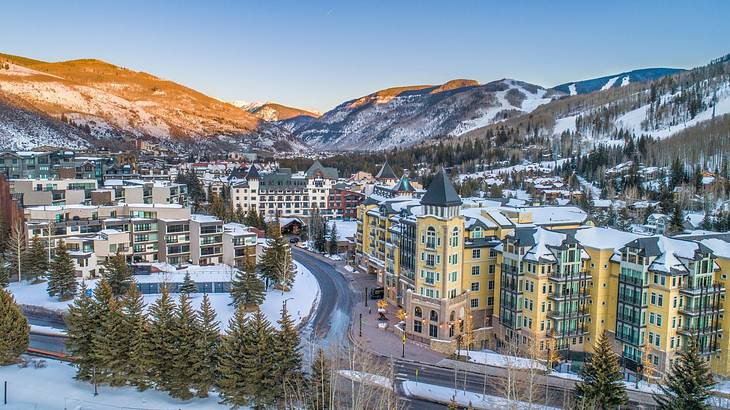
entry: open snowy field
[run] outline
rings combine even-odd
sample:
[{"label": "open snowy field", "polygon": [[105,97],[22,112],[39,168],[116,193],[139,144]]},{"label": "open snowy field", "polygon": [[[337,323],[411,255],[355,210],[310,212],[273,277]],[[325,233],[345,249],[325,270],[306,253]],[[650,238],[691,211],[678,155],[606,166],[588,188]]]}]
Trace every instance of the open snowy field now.
[{"label": "open snowy field", "polygon": [[[261,308],[266,317],[276,326],[276,321],[279,317],[282,304],[286,299],[288,309],[293,321],[297,325],[315,309],[318,302],[320,292],[318,283],[310,271],[298,262],[294,261],[297,271],[292,289],[288,292],[283,292],[272,288],[267,292],[265,300]],[[10,284],[8,288],[13,294],[18,304],[39,306],[56,311],[66,311],[71,301],[61,302],[47,295],[47,283],[32,284],[25,282]],[[211,293],[209,297],[212,305],[216,312],[222,331],[226,328],[228,321],[234,314],[234,308],[231,304],[231,296],[227,293]],[[218,265],[213,267],[205,267],[206,269],[193,268],[189,269],[191,277],[194,281],[203,281],[206,275],[215,275],[230,274],[230,268],[224,265]],[[192,306],[197,309],[202,301],[202,294],[193,294],[191,298]],[[158,298],[160,294],[144,295],[145,304],[149,306]],[[86,284],[90,289],[96,286],[97,280],[87,280]],[[149,282],[152,275],[139,278]],[[171,274],[162,274],[168,280]],[[182,275],[182,273],[176,273],[173,275]],[[176,300],[178,295],[172,295]]]},{"label": "open snowy field", "polygon": [[[94,385],[74,380],[75,370],[72,366],[64,362],[44,359],[46,364],[45,368],[37,368],[32,364],[24,368],[14,365],[0,367],[0,382],[8,381],[8,404],[2,408],[17,410],[92,410],[140,409],[154,410],[193,409],[224,409],[228,406],[219,405],[219,397],[215,393],[206,399],[197,399],[182,401],[172,398],[165,392],[149,390],[141,393],[130,387],[116,388],[99,386],[99,396],[93,396]],[[27,357],[36,362],[40,359]]]}]

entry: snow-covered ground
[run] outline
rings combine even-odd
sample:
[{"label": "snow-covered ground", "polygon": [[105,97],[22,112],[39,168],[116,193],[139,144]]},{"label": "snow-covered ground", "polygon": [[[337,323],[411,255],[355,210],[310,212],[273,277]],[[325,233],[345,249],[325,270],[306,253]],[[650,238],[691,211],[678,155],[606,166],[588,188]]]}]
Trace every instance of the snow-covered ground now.
[{"label": "snow-covered ground", "polygon": [[556,408],[541,405],[509,400],[505,398],[459,390],[447,387],[434,385],[412,381],[405,381],[402,385],[404,392],[407,396],[447,404],[454,400],[460,407],[466,407],[470,406],[476,409],[490,409],[488,410],[503,408],[516,409],[551,410]]},{"label": "snow-covered ground", "polygon": [[328,229],[331,229],[333,224],[337,225],[336,226],[338,239],[341,240],[355,236],[357,228],[357,221],[332,220],[328,220]]},{"label": "snow-covered ground", "polygon": [[570,159],[559,159],[555,161],[544,161],[537,163],[526,163],[505,167],[476,172],[467,174],[459,174],[458,179],[461,183],[466,179],[472,179],[483,178],[516,172],[535,170],[539,170],[545,173],[551,172],[554,168],[567,162]]},{"label": "snow-covered ground", "polygon": [[125,408],[144,409],[150,410],[195,409],[205,410],[212,409],[224,409],[228,407],[218,404],[219,398],[216,393],[205,399],[197,399],[182,401],[170,397],[167,393],[150,390],[141,393],[130,387],[114,388],[100,385],[98,397],[93,395],[94,388],[93,384],[78,381],[73,379],[76,372],[74,368],[66,363],[53,360],[45,360],[46,366],[38,369],[32,364],[24,368],[14,365],[0,367],[0,381],[8,381],[8,405],[2,408],[17,410],[112,410]]},{"label": "snow-covered ground", "polygon": [[508,367],[518,369],[534,369],[544,371],[546,370],[545,366],[536,360],[530,360],[532,359],[501,354],[487,350],[485,351],[466,351],[461,354],[469,356],[469,362],[483,364],[498,367]]},{"label": "snow-covered ground", "polygon": [[358,371],[350,370],[339,370],[338,373],[343,377],[349,380],[366,384],[374,386],[388,389],[392,389],[393,385],[391,380],[387,377],[375,374],[367,373]]},{"label": "snow-covered ground", "polygon": [[[288,292],[283,292],[272,288],[267,292],[266,297],[260,308],[273,325],[279,317],[282,304],[286,299],[288,309],[293,321],[298,324],[314,310],[319,300],[320,289],[318,283],[309,270],[294,260],[297,269],[297,273],[292,289]],[[11,283],[8,288],[19,304],[39,306],[56,311],[66,311],[71,301],[60,302],[55,298],[49,297],[47,293],[47,283],[31,284],[27,282]],[[231,304],[231,296],[227,293],[211,293],[209,297],[223,330],[234,313],[234,308]],[[230,269],[225,265],[217,265],[212,267],[192,267],[188,269],[194,281],[203,281],[206,275],[230,275]],[[160,294],[144,295],[144,301],[148,306],[158,299]],[[198,309],[202,299],[202,294],[194,294],[191,301],[194,308]],[[170,281],[172,275],[185,275],[177,272],[161,274],[161,281]],[[145,282],[151,281],[155,275],[134,277]],[[96,286],[97,280],[87,280],[86,284],[91,289]]]}]

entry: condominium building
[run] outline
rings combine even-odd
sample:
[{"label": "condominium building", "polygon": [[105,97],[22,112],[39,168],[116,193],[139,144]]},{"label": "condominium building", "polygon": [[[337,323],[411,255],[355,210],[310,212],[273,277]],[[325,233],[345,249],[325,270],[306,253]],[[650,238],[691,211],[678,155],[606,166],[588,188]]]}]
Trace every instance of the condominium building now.
[{"label": "condominium building", "polygon": [[522,354],[557,352],[561,361],[579,364],[591,355],[597,336],[605,331],[628,374],[647,361],[652,363],[655,378],[662,376],[690,337],[696,338],[701,351],[715,373],[730,377],[729,336],[730,320],[724,313],[727,274],[730,267],[730,234],[715,234],[669,237],[661,235],[644,236],[612,229],[593,227],[582,210],[568,206],[508,206],[496,201],[459,197],[443,171],[437,174],[425,193],[392,191],[391,195],[373,194],[359,206],[355,261],[358,268],[375,275],[388,301],[402,309],[407,317],[402,330],[408,338],[423,342],[438,350],[452,353],[462,342],[476,348],[487,347]]}]

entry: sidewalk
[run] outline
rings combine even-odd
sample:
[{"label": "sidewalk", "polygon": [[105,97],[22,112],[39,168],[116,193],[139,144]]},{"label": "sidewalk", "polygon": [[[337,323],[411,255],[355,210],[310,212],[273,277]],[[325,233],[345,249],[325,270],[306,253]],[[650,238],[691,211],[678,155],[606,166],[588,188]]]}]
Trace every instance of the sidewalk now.
[{"label": "sidewalk", "polygon": [[[402,339],[393,333],[393,326],[397,324],[399,320],[397,316],[398,307],[388,304],[385,315],[388,320],[388,326],[385,330],[378,328],[378,321],[377,300],[367,299],[368,307],[365,306],[365,288],[371,289],[377,286],[375,276],[353,271],[355,272],[347,272],[353,279],[352,284],[358,292],[359,297],[353,309],[352,324],[350,330],[351,338],[359,347],[387,357],[401,358],[403,346]],[[430,364],[435,364],[445,358],[443,354],[433,351],[425,345],[407,339],[405,347],[405,359]],[[362,336],[360,336],[360,314],[362,314]]]}]

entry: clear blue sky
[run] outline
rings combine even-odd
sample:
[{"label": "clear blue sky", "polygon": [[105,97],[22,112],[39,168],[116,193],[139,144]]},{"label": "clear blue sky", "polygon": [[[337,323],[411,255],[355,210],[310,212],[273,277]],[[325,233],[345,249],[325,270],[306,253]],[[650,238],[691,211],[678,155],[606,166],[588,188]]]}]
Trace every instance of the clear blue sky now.
[{"label": "clear blue sky", "polygon": [[469,78],[484,82],[509,77],[548,86],[637,68],[654,66],[693,67],[730,52],[730,1],[472,1],[250,1],[41,1],[4,1],[0,23],[0,52],[53,61],[80,58],[97,58],[169,79],[222,99],[268,100],[326,111],[339,103],[387,87],[412,84],[434,84],[457,78]]}]

